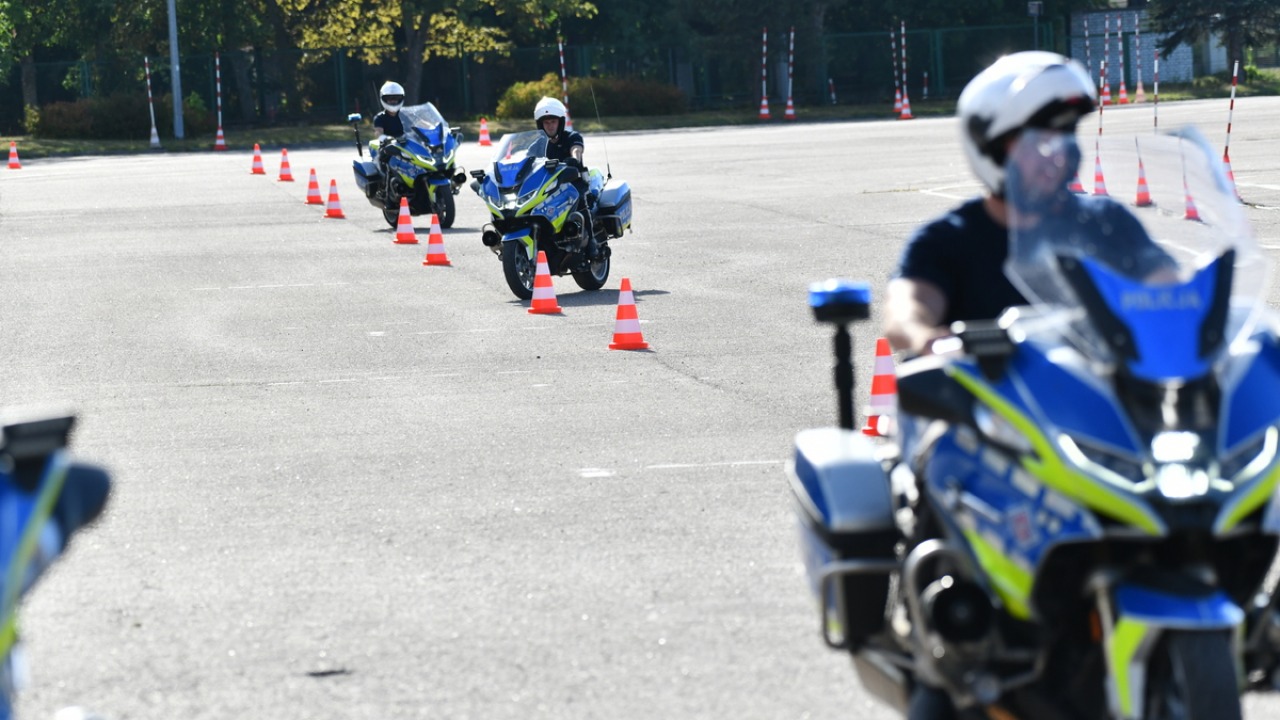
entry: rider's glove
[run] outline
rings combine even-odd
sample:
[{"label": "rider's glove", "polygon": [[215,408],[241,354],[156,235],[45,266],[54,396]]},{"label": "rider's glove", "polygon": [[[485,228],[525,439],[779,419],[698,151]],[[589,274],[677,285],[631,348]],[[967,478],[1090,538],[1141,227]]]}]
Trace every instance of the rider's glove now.
[{"label": "rider's glove", "polygon": [[569,157],[561,162],[567,166],[575,168],[582,172],[585,169],[584,164],[578,159],[573,157]]}]

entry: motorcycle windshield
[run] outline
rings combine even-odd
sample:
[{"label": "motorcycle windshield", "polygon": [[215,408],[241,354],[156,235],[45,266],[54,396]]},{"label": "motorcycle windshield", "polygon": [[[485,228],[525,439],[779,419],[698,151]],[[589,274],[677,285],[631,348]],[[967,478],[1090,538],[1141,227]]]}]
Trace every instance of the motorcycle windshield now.
[{"label": "motorcycle windshield", "polygon": [[543,132],[535,130],[509,134],[505,134],[495,150],[493,161],[502,164],[517,163],[522,161],[526,158],[541,158],[546,156],[547,144],[547,138]]},{"label": "motorcycle windshield", "polygon": [[[1066,343],[1093,361],[1150,381],[1200,377],[1208,371],[1219,350],[1250,335],[1263,315],[1270,279],[1270,264],[1258,248],[1222,163],[1195,129],[1096,142],[1095,149],[1095,196],[1070,192],[1082,154],[1074,136],[1046,131],[1025,131],[1011,147],[1006,164],[1006,198],[1011,241],[1005,272],[1043,321],[1022,323],[1022,331],[1052,344]],[[1137,188],[1133,207],[1106,196],[1107,179],[1117,193]]]},{"label": "motorcycle windshield", "polygon": [[403,107],[400,112],[401,118],[407,134],[416,135],[428,146],[439,146],[444,144],[445,138],[449,132],[448,124],[436,107],[431,103]]}]

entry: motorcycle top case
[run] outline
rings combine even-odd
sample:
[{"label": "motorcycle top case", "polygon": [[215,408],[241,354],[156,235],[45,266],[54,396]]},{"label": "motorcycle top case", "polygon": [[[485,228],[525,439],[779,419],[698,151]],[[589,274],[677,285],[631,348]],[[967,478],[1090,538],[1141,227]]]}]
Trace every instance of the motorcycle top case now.
[{"label": "motorcycle top case", "polygon": [[[628,184],[624,181],[609,180],[601,191],[598,201],[598,209],[597,214],[609,224],[612,236],[621,237],[623,230],[631,226],[632,212],[631,192]],[[609,217],[616,216],[616,220]]]},{"label": "motorcycle top case", "polygon": [[380,177],[380,174],[374,162],[366,161],[354,160],[353,163],[354,176],[358,187],[361,192],[367,195],[370,193],[369,187],[372,181]]},{"label": "motorcycle top case", "polygon": [[821,575],[834,564],[843,561],[892,561],[900,534],[895,518],[890,480],[876,456],[874,444],[861,433],[841,428],[820,428],[801,431],[795,439],[795,455],[788,467],[799,518],[802,552],[813,591],[835,616],[847,641],[855,644],[883,628],[890,576],[884,572],[842,574],[834,584],[832,595],[821,599]]}]

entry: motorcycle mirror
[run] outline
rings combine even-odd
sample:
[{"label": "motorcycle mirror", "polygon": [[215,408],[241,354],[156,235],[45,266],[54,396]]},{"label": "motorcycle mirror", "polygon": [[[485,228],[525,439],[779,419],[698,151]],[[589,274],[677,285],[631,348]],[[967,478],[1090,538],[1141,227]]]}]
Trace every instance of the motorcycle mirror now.
[{"label": "motorcycle mirror", "polygon": [[356,123],[362,121],[362,115],[359,113],[353,113],[348,115],[347,120],[348,123]]},{"label": "motorcycle mirror", "polygon": [[481,169],[471,171],[470,175],[478,180],[483,179],[485,175],[485,171]]}]

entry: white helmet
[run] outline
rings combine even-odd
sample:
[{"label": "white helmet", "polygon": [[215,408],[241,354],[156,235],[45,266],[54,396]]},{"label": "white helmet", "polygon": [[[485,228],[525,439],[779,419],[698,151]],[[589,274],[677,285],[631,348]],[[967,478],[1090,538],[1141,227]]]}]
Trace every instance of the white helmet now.
[{"label": "white helmet", "polygon": [[563,131],[566,123],[567,109],[561,101],[551,97],[544,97],[535,105],[534,116],[535,123],[538,129],[542,129],[542,119],[548,116],[553,116],[558,118],[559,122],[555,136]]},{"label": "white helmet", "polygon": [[997,196],[1003,195],[1007,141],[1024,127],[1074,132],[1078,119],[1096,108],[1096,88],[1088,73],[1080,63],[1055,53],[1042,51],[1024,51],[1002,57],[971,80],[960,94],[957,109],[963,146],[971,168],[988,189]]},{"label": "white helmet", "polygon": [[388,81],[380,88],[380,101],[385,110],[392,112],[397,112],[404,105],[405,93],[404,89],[399,83]]}]

